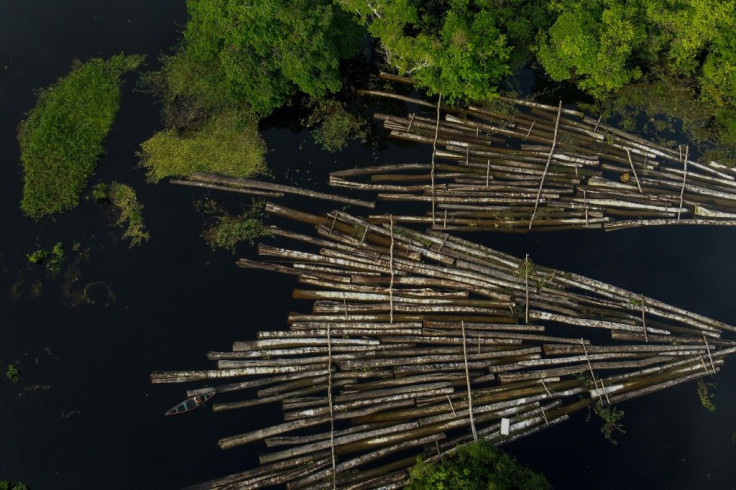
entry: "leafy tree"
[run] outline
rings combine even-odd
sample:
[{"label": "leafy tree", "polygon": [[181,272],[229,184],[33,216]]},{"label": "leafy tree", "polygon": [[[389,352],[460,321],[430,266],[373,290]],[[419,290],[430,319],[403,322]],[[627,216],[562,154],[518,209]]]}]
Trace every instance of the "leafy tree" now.
[{"label": "leafy tree", "polygon": [[543,476],[519,464],[510,456],[486,441],[480,440],[473,443],[461,446],[439,463],[425,463],[419,457],[416,465],[410,470],[411,479],[405,488],[409,490],[452,490],[456,489],[471,490],[483,490],[487,489],[502,490],[522,489],[527,490],[543,490],[550,489],[551,485]]},{"label": "leafy tree", "polygon": [[178,97],[194,99],[206,109],[215,109],[228,105],[248,108],[263,117],[285,103],[298,90],[317,98],[341,89],[340,60],[350,57],[356,52],[361,31],[348,20],[348,15],[327,0],[259,0],[255,1],[233,0],[188,0],[187,7],[190,18],[185,28],[183,42],[177,54],[166,58],[158,82],[164,86],[169,102]]},{"label": "leafy tree", "polygon": [[36,218],[70,209],[77,206],[88,177],[94,170],[97,160],[104,151],[103,142],[112,124],[119,107],[121,75],[136,68],[143,60],[143,56],[125,56],[121,54],[105,60],[97,58],[91,59],[85,63],[75,62],[71,72],[52,86],[40,91],[35,107],[20,125],[18,136],[24,173],[24,186],[21,208],[28,216]]},{"label": "leafy tree", "polygon": [[603,96],[640,77],[642,73],[640,68],[631,63],[633,52],[641,46],[645,39],[645,32],[636,17],[640,12],[633,5],[613,0],[564,0],[552,4],[553,12],[557,14],[555,22],[540,39],[537,57],[551,78],[556,81],[571,80],[575,82],[583,89],[597,96]]},{"label": "leafy tree", "polygon": [[[498,84],[505,75],[509,74],[513,43],[517,42],[523,49],[531,43],[530,33],[545,23],[541,1],[523,2],[517,0],[510,2],[488,0],[456,0],[425,2],[414,0],[388,0],[379,5],[363,0],[337,0],[347,11],[356,12],[360,23],[367,24],[369,32],[380,41],[387,60],[400,74],[409,75],[432,92],[440,92],[450,101],[467,98],[484,99],[496,94]],[[515,52],[515,60],[525,59],[523,51]]]}]

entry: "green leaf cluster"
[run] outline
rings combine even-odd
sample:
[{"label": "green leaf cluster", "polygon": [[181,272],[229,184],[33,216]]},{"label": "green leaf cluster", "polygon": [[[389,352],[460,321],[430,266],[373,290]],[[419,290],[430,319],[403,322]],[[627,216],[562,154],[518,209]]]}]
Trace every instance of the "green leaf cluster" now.
[{"label": "green leaf cluster", "polygon": [[312,134],[316,143],[326,150],[332,152],[343,149],[351,138],[365,141],[365,132],[362,128],[363,124],[359,118],[345,109],[339,101],[331,99],[321,99],[312,101],[311,107],[312,112],[304,122],[306,126],[312,128]]},{"label": "green leaf cluster", "polygon": [[14,484],[8,481],[4,480],[0,480],[0,490],[28,490],[29,488],[27,485],[21,482],[18,482]]},{"label": "green leaf cluster", "polygon": [[70,209],[78,205],[79,199],[88,178],[94,170],[97,160],[104,151],[103,143],[119,108],[121,75],[136,68],[143,60],[143,56],[125,56],[121,54],[106,60],[95,58],[83,63],[76,62],[69,74],[61,78],[53,85],[40,91],[35,106],[20,125],[18,134],[24,177],[24,184],[21,208],[26,215],[36,218]]},{"label": "green leaf cluster", "polygon": [[417,463],[410,471],[411,479],[405,488],[409,490],[453,490],[457,489],[472,490],[513,490],[517,489],[534,490],[546,490],[552,487],[543,475],[534,472],[528,468],[519,464],[510,456],[486,441],[480,440],[460,447],[438,463],[426,463],[419,457]]},{"label": "green leaf cluster", "polygon": [[545,22],[543,2],[503,2],[488,0],[456,0],[429,2],[414,0],[391,0],[374,5],[358,0],[337,0],[348,12],[357,12],[358,21],[365,24],[373,37],[379,39],[389,64],[401,74],[410,75],[430,92],[441,93],[450,101],[465,99],[485,99],[495,95],[500,80],[510,72],[513,48],[516,44],[522,48],[513,53],[515,60],[527,58],[524,48],[532,42],[531,33]]},{"label": "green leaf cluster", "polygon": [[362,31],[349,21],[349,16],[327,0],[255,0],[188,0],[187,9],[190,17],[183,34],[183,41],[176,55],[165,58],[158,82],[163,85],[169,101],[178,97],[194,99],[207,110],[215,110],[230,105],[251,110],[259,116],[268,115],[276,108],[285,104],[297,90],[314,97],[320,97],[339,90],[341,86],[340,60],[351,57],[357,50]]},{"label": "green leaf cluster", "polygon": [[7,368],[6,374],[6,378],[13,383],[17,383],[19,381],[20,373],[19,369],[13,364],[9,364]]},{"label": "green leaf cluster", "polygon": [[670,95],[701,105],[717,126],[718,137],[725,142],[736,142],[736,38],[733,34],[736,23],[736,0],[556,0],[548,7],[555,20],[550,29],[540,32],[536,57],[554,81],[573,81],[577,86],[599,99],[608,97],[640,80],[644,84],[643,91],[654,90],[661,80],[674,80],[681,92]]},{"label": "green leaf cluster", "polygon": [[258,131],[257,121],[246,113],[228,110],[213,116],[200,130],[180,133],[173,129],[169,129],[159,132],[141,144],[141,165],[147,169],[147,179],[152,182],[157,182],[166,177],[173,176],[185,176],[195,172],[206,172],[245,178],[266,171],[264,158],[266,149]]},{"label": "green leaf cluster", "polygon": [[121,227],[126,226],[126,230],[123,234],[123,238],[130,238],[130,248],[143,242],[149,240],[149,233],[146,231],[142,214],[143,205],[139,203],[134,189],[130,186],[113,181],[110,185],[108,194],[111,204],[117,208],[120,214],[116,224]]},{"label": "green leaf cluster", "polygon": [[616,446],[617,442],[613,436],[617,432],[625,435],[625,431],[621,422],[625,414],[622,410],[610,405],[605,406],[599,402],[595,404],[594,409],[595,414],[599,416],[604,424],[601,427],[601,432],[607,441]]},{"label": "green leaf cluster", "polygon": [[258,237],[271,236],[270,230],[264,226],[262,221],[263,203],[253,203],[251,209],[238,215],[232,215],[226,212],[211,199],[203,204],[205,212],[213,216],[214,221],[203,230],[202,236],[211,249],[223,248],[235,253],[236,247],[239,243],[246,242],[253,246]]}]

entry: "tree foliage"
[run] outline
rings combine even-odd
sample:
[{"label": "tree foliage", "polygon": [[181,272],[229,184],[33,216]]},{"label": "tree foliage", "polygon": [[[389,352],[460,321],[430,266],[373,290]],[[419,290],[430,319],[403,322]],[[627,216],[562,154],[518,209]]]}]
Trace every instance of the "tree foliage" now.
[{"label": "tree foliage", "polygon": [[[347,11],[356,12],[359,23],[367,25],[369,32],[380,41],[388,62],[401,74],[410,75],[431,92],[443,94],[450,101],[467,98],[484,99],[493,96],[501,79],[508,74],[514,45],[526,48],[532,42],[531,34],[545,22],[541,2],[478,0],[457,0],[425,2],[416,0],[391,0],[376,4],[362,0],[337,0]],[[514,52],[514,59],[518,60],[526,57],[522,50]]]},{"label": "tree foliage", "polygon": [[411,480],[405,488],[409,490],[452,490],[456,489],[473,490],[493,489],[498,490],[546,490],[552,488],[545,477],[516,462],[513,458],[488,442],[479,441],[459,447],[448,457],[437,463],[425,463],[419,457],[417,463],[410,471]]},{"label": "tree foliage", "polygon": [[321,97],[341,88],[340,60],[348,58],[356,52],[361,31],[348,20],[348,15],[327,0],[312,1],[306,0],[188,0],[187,7],[190,18],[184,31],[183,41],[176,55],[166,58],[158,80],[170,100],[180,97],[195,99],[206,109],[215,109],[225,106],[247,107],[260,116],[264,116],[285,103],[298,90],[315,97]]},{"label": "tree foliage", "polygon": [[20,125],[18,136],[24,173],[24,186],[21,208],[28,216],[36,218],[70,209],[77,205],[88,178],[94,170],[97,160],[104,151],[103,143],[118,110],[120,97],[120,78],[123,73],[134,69],[142,62],[143,56],[125,56],[121,54],[105,60],[97,58],[91,59],[85,63],[75,62],[70,73],[39,93],[36,105]]},{"label": "tree foliage", "polygon": [[149,240],[149,233],[146,231],[142,214],[143,205],[140,204],[133,188],[127,185],[113,181],[109,186],[108,197],[112,205],[115,206],[120,213],[116,224],[119,226],[126,226],[126,230],[123,234],[123,238],[130,238],[130,248],[143,242]]}]

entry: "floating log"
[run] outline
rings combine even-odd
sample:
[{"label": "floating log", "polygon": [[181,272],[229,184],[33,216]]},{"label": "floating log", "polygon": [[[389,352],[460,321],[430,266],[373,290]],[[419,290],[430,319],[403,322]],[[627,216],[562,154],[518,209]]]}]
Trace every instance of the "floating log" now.
[{"label": "floating log", "polygon": [[[152,373],[153,383],[179,383],[234,378],[232,383],[193,389],[221,392],[215,410],[245,409],[262,404],[281,404],[283,423],[219,439],[223,450],[263,439],[269,449],[260,456],[261,467],[208,482],[202,488],[262,487],[284,483],[290,488],[329,486],[337,488],[397,487],[408,480],[407,470],[420,454],[430,461],[477,437],[500,445],[530,435],[568,419],[571,414],[595,404],[617,403],[719,372],[726,356],[736,353],[733,326],[600,281],[535,264],[529,256],[518,258],[433,229],[423,233],[401,226],[394,215],[375,223],[337,211],[317,216],[268,203],[267,213],[315,226],[314,236],[273,227],[275,237],[294,241],[293,247],[259,245],[262,262],[241,259],[237,265],[295,275],[299,283],[293,295],[308,306],[288,316],[289,329],[261,331],[255,340],[235,341],[230,352],[208,352],[218,369]],[[501,418],[511,419],[509,436],[500,433]]]},{"label": "floating log", "polygon": [[[375,114],[390,133],[390,137],[432,146],[428,163],[391,164],[334,172],[330,178],[330,185],[373,193],[382,201],[425,203],[427,211],[416,215],[392,214],[396,223],[426,223],[438,230],[465,231],[498,231],[514,233],[585,228],[602,228],[610,231],[631,227],[677,224],[736,225],[736,181],[734,172],[723,166],[699,164],[690,160],[689,150],[679,151],[658,145],[604,124],[577,111],[528,101],[498,98],[496,105],[457,107],[386,92],[366,91],[362,95],[394,98],[426,108],[426,114],[397,115]],[[459,206],[471,207],[477,214],[458,214],[451,211]],[[384,218],[375,217],[375,222],[382,223]],[[407,82],[394,76],[390,80]]]}]

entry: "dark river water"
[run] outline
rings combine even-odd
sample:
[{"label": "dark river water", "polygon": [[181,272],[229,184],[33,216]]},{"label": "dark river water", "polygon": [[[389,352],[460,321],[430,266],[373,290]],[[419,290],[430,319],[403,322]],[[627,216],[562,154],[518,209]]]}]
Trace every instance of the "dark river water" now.
[{"label": "dark river water", "polygon": [[[26,482],[34,489],[173,489],[251,467],[261,447],[254,445],[224,452],[216,446],[216,439],[279,420],[275,408],[218,414],[203,409],[184,417],[164,418],[163,412],[183,398],[183,387],[151,386],[147,377],[152,370],[209,368],[206,351],[228,349],[233,340],[253,339],[257,330],[285,328],[293,281],[275,274],[238,270],[232,253],[210,251],[199,237],[202,221],[191,203],[203,193],[167,184],[147,185],[135,155],[138,145],[160,127],[158,108],[149,95],[135,90],[136,76],[127,76],[120,112],[92,182],[117,180],[136,188],[152,240],[130,250],[98,205],[87,202],[54,220],[35,222],[22,216],[18,207],[22,186],[15,127],[35,101],[34,89],[46,86],[68,71],[74,58],[106,57],[119,52],[148,54],[148,67],[156,67],[158,54],[174,45],[185,18],[184,1],[149,0],[67,1],[1,0],[0,6],[0,372],[0,479]],[[602,439],[596,420],[586,424],[584,415],[507,447],[518,459],[546,475],[557,489],[730,488],[736,487],[736,368],[732,360],[715,379],[715,413],[700,407],[693,383],[622,404],[626,432],[615,447]],[[573,232],[526,236],[477,235],[472,238],[516,255],[530,254],[535,262],[604,280],[730,323],[736,323],[735,287],[736,279],[736,229],[684,227],[613,232]],[[336,156],[316,150],[306,133],[293,132],[285,122],[274,119],[264,126],[269,165],[280,179],[312,186],[323,183],[328,167],[429,157],[427,149],[389,147],[377,153],[355,146]],[[106,282],[116,299],[107,302],[104,285],[91,286],[89,293],[94,302],[75,309],[63,293],[63,278],[49,278],[26,262],[25,255],[39,246],[48,248],[60,240],[69,251],[75,241],[90,252],[79,265],[79,279],[69,287],[77,291],[89,283]],[[20,383],[13,385],[3,375],[10,362],[22,369]],[[41,280],[44,288],[39,298],[29,299],[30,283]],[[238,205],[234,196],[220,196],[231,205]]]}]

